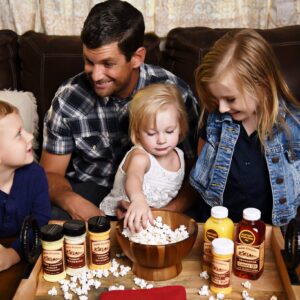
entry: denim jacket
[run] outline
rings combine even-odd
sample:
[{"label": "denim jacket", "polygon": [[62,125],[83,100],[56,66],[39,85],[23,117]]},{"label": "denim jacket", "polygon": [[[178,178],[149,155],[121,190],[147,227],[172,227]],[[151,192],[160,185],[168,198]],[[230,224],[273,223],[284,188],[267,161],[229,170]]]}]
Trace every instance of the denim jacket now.
[{"label": "denim jacket", "polygon": [[[270,179],[273,199],[272,223],[277,226],[281,226],[288,223],[297,214],[297,208],[300,203],[300,112],[290,107],[289,108],[293,113],[295,118],[285,112],[280,104],[280,113],[287,123],[290,130],[290,140],[288,140],[284,131],[274,127],[273,130],[273,138],[265,141],[264,151]],[[240,125],[233,122],[230,114],[221,114],[216,112],[208,115],[207,126],[207,139],[205,144],[190,175],[190,183],[200,194],[206,203],[212,207],[223,203],[223,196],[234,150],[240,131]]]}]

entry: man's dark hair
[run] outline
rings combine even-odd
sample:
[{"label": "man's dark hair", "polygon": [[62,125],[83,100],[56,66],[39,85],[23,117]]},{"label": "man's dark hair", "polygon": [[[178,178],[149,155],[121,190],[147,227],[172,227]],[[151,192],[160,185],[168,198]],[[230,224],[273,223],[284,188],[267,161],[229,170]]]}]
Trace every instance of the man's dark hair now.
[{"label": "man's dark hair", "polygon": [[95,49],[114,42],[118,42],[119,49],[125,56],[128,62],[136,50],[143,45],[145,26],[143,16],[140,11],[127,2],[116,0],[109,0],[95,5],[89,13],[85,21],[81,34],[81,40],[86,47],[90,49]]}]

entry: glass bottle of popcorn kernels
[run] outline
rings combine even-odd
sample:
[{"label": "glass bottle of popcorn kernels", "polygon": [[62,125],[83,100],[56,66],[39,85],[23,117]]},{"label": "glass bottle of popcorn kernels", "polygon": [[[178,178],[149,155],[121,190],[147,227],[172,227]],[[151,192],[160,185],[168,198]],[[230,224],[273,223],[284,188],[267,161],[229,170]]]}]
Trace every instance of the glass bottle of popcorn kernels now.
[{"label": "glass bottle of popcorn kernels", "polygon": [[264,222],[260,220],[261,216],[260,210],[253,208],[248,208],[243,210],[243,220],[239,222],[236,232],[235,245],[235,250],[233,262],[233,266],[234,274],[239,277],[247,279],[254,280],[258,279],[261,275],[264,269],[265,233],[266,227]]}]

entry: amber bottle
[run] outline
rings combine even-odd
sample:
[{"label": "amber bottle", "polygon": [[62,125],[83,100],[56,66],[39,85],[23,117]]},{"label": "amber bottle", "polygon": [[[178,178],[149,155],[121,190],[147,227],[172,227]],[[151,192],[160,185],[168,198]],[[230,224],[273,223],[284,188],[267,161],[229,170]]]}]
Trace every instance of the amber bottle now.
[{"label": "amber bottle", "polygon": [[235,251],[234,255],[233,266],[234,274],[237,276],[245,279],[254,280],[258,279],[261,275],[263,271],[264,267],[265,236],[265,231],[266,227],[264,222],[260,220],[261,216],[260,210],[253,208],[248,208],[243,210],[243,220],[239,222],[236,232],[235,243]]}]

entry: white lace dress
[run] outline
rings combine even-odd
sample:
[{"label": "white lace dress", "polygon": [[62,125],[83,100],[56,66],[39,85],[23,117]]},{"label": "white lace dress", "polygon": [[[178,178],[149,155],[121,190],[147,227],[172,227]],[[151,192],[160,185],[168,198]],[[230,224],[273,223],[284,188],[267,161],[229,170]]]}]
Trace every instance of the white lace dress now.
[{"label": "white lace dress", "polygon": [[[184,177],[184,172],[185,168],[184,161],[184,155],[182,150],[176,147],[175,149],[180,159],[180,167],[178,171],[170,171],[163,169],[154,156],[145,151],[148,155],[150,160],[150,167],[147,173],[144,174],[143,190],[149,206],[155,208],[159,208],[166,205],[177,195],[179,190],[181,187]],[[109,194],[104,198],[100,204],[100,209],[104,211],[106,215],[115,216],[115,211],[120,200],[125,200],[129,201],[124,189],[124,185],[126,174],[123,169],[124,162],[127,156],[133,149],[137,148],[144,149],[139,146],[133,146],[126,154],[119,166],[116,174],[113,187]]]}]

